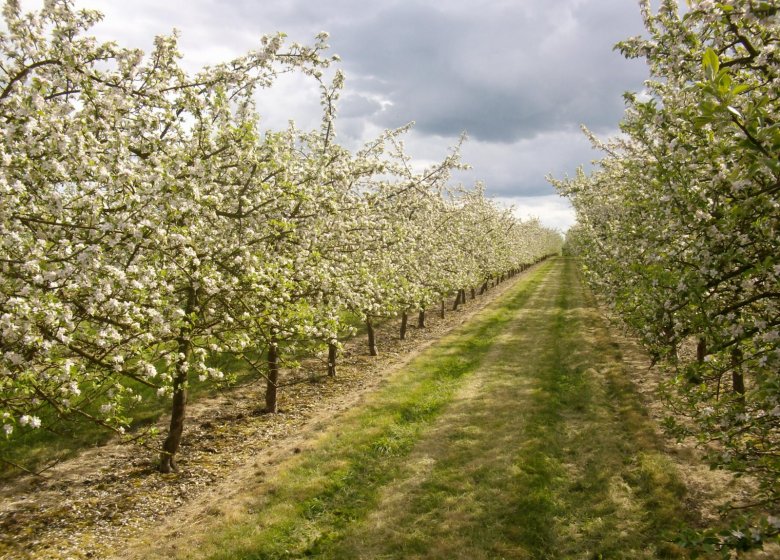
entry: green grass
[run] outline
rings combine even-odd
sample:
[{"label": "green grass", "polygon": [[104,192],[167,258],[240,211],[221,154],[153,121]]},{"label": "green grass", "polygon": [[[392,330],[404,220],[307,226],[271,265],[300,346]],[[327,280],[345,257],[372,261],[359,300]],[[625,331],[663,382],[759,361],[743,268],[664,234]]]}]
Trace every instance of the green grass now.
[{"label": "green grass", "polygon": [[457,390],[485,357],[492,344],[543,277],[547,264],[529,277],[521,281],[500,307],[492,307],[454,336],[449,336],[416,360],[369,404],[344,419],[336,430],[330,432],[316,449],[306,453],[290,466],[274,486],[254,507],[258,514],[247,516],[243,523],[230,522],[216,538],[200,547],[198,551],[214,558],[270,558],[333,557],[330,553],[358,520],[363,519],[377,504],[382,486],[394,480],[404,470],[405,460],[420,438],[451,401]]},{"label": "green grass", "polygon": [[568,260],[560,259],[540,266],[480,316],[415,359],[365,405],[349,413],[309,449],[284,464],[270,485],[253,489],[258,495],[250,511],[232,511],[229,521],[198,535],[187,534],[183,556],[219,559],[347,558],[444,558],[448,559],[551,558],[678,558],[684,554],[668,542],[676,530],[695,521],[684,509],[685,489],[665,455],[622,364],[621,357]]},{"label": "green grass", "polygon": [[558,291],[549,321],[549,334],[539,352],[540,363],[535,366],[537,388],[526,423],[526,445],[522,446],[515,463],[520,469],[515,487],[524,489],[522,498],[515,504],[514,524],[521,528],[519,537],[532,558],[636,558],[679,557],[681,552],[666,542],[681,523],[691,521],[681,504],[685,489],[676,476],[674,467],[660,452],[660,444],[623,369],[620,355],[593,310],[575,275],[573,265],[567,261],[562,272],[564,280]]}]

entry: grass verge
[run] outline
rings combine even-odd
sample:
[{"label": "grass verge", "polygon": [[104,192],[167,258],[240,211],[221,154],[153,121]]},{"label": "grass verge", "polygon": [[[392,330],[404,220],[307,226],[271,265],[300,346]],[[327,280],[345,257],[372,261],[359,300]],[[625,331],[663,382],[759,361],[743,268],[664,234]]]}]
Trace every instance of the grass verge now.
[{"label": "grass verge", "polygon": [[525,277],[497,304],[491,305],[473,321],[438,343],[415,360],[365,406],[348,415],[311,450],[302,453],[258,500],[251,512],[237,515],[199,546],[197,551],[187,550],[183,557],[202,556],[225,559],[327,557],[355,522],[365,517],[376,505],[381,488],[399,475],[411,450],[433,421],[442,413],[466,378],[476,369],[491,347],[494,339],[512,319],[544,277],[550,265],[544,264]]},{"label": "grass verge", "polygon": [[414,448],[401,472],[381,490],[381,498],[369,516],[355,522],[344,537],[317,556],[324,558],[494,559],[507,558],[677,558],[685,554],[670,542],[676,529],[692,520],[682,504],[685,489],[665,455],[622,365],[621,359],[585,294],[570,262],[558,260],[532,298],[498,336],[470,382]]},{"label": "grass verge", "polygon": [[684,507],[685,489],[643,409],[620,354],[569,260],[557,259],[536,269],[474,320],[421,355],[362,406],[352,411],[293,459],[283,462],[272,482],[252,487],[257,496],[249,511],[236,511],[198,535],[186,531],[179,546],[181,558],[278,559],[293,558],[438,559],[681,558],[686,554],[670,542],[677,530],[697,521]]}]

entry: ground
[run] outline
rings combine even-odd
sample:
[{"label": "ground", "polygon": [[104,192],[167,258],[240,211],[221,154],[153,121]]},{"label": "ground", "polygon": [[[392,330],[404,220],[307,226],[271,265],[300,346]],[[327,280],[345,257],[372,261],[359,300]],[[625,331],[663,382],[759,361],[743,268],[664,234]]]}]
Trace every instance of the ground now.
[{"label": "ground", "polygon": [[189,416],[179,475],[162,475],[153,471],[153,451],[115,444],[91,450],[53,470],[46,479],[23,478],[3,489],[0,523],[5,558],[167,558],[171,557],[256,558],[631,558],[681,557],[684,553],[671,542],[680,526],[699,526],[717,519],[716,506],[739,489],[725,473],[709,471],[692,448],[666,440],[658,429],[657,374],[632,341],[615,334],[580,281],[573,261],[555,258],[496,288],[442,321],[429,316],[429,329],[411,330],[410,341],[392,341],[394,322],[385,324],[383,353],[378,359],[365,356],[362,339],[350,344],[339,378],[300,383],[285,389],[282,415],[260,415],[261,387],[251,384],[197,404]]}]

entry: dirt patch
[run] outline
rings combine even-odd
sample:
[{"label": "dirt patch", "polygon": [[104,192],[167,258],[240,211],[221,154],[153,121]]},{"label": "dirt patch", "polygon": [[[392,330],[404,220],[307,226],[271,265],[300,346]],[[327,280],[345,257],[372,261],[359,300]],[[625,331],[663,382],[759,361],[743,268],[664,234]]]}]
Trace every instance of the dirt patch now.
[{"label": "dirt patch", "polygon": [[317,377],[325,368],[325,359],[288,375],[286,382],[296,382],[284,388],[280,396],[280,415],[266,415],[259,412],[263,399],[264,383],[247,384],[195,403],[190,407],[179,457],[180,473],[164,475],[155,470],[158,451],[116,442],[90,449],[48,471],[45,477],[22,476],[0,487],[0,559],[49,558],[144,558],[145,543],[158,543],[178,534],[182,526],[191,531],[216,515],[228,518],[248,505],[241,492],[250,484],[272,476],[275,466],[290,455],[305,451],[326,427],[428,346],[465,322],[514,285],[515,278],[496,287],[452,313],[450,304],[443,320],[435,312],[428,313],[425,329],[408,328],[406,341],[398,340],[397,321],[388,321],[377,328],[380,357],[369,357],[363,338],[347,342],[339,362],[338,378]]}]

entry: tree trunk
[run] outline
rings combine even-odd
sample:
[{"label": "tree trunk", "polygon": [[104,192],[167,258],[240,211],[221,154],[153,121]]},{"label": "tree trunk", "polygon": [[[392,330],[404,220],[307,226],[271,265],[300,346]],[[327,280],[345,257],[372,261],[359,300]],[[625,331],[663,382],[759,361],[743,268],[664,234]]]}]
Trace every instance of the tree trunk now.
[{"label": "tree trunk", "polygon": [[[173,396],[169,432],[163,444],[163,448],[158,468],[160,472],[165,473],[178,472],[175,456],[179,449],[182,437],[187,401],[187,386],[189,363],[192,352],[191,334],[188,327],[182,329],[177,339],[179,358],[176,364],[176,374],[173,384]],[[186,317],[194,311],[196,294],[193,288],[189,287],[187,291],[187,299],[184,310]]]},{"label": "tree trunk", "polygon": [[400,340],[405,340],[407,330],[408,322],[408,314],[405,310],[403,313],[402,311],[400,330],[399,336]]},{"label": "tree trunk", "polygon": [[[704,363],[705,355],[706,357],[707,348],[705,339],[701,338],[697,341],[696,354],[697,365],[698,363],[700,365]],[[689,384],[697,385],[701,383],[702,379],[698,373],[689,373],[687,380]]]},{"label": "tree trunk", "polygon": [[443,319],[445,318],[445,302],[443,298],[441,301],[440,314],[440,318]]},{"label": "tree trunk", "polygon": [[329,377],[336,377],[336,369],[337,349],[337,345],[333,343],[328,343],[328,364],[327,373]]},{"label": "tree trunk", "polygon": [[377,356],[378,354],[375,337],[375,333],[373,325],[370,318],[367,318],[366,321],[368,341],[369,353],[372,356]]},{"label": "tree trunk", "polygon": [[732,374],[732,380],[733,388],[734,392],[741,396],[738,399],[744,403],[745,388],[744,381],[744,374],[733,369]]},{"label": "tree trunk", "polygon": [[460,303],[464,305],[465,305],[466,301],[466,290],[464,289],[462,289],[459,291],[460,295]]},{"label": "tree trunk", "polygon": [[418,318],[417,326],[419,329],[426,328],[425,319],[425,310],[423,309],[419,311]]},{"label": "tree trunk", "polygon": [[457,310],[460,303],[460,290],[457,290],[453,304],[452,310],[455,311]]},{"label": "tree trunk", "polygon": [[473,301],[476,297],[476,291],[474,287],[472,286],[470,289],[471,300],[472,299]]},{"label": "tree trunk", "polygon": [[279,371],[279,350],[275,339],[273,339],[269,345],[267,361],[268,365],[268,375],[266,384],[265,403],[265,413],[278,413],[278,393]]},{"label": "tree trunk", "polygon": [[[178,370],[173,385],[173,398],[170,423],[169,428],[169,432],[164,442],[159,465],[159,471],[165,473],[178,472],[175,456],[180,446],[182,435],[186,410],[187,396],[187,375],[186,366],[183,362],[189,359],[190,350],[190,346],[187,342],[185,353],[184,351],[185,359],[179,365]],[[180,344],[180,351],[183,346]]]},{"label": "tree trunk", "polygon": [[482,285],[479,292],[479,295],[482,295],[487,291],[488,287],[488,283],[486,280]]},{"label": "tree trunk", "polygon": [[706,342],[703,338],[699,338],[697,345],[697,361],[699,364],[703,363],[706,355]]},{"label": "tree trunk", "polygon": [[732,359],[732,383],[733,391],[738,395],[737,399],[743,406],[745,403],[745,384],[744,375],[741,370],[741,363],[743,355],[741,350],[737,348],[734,348],[731,353]]}]

